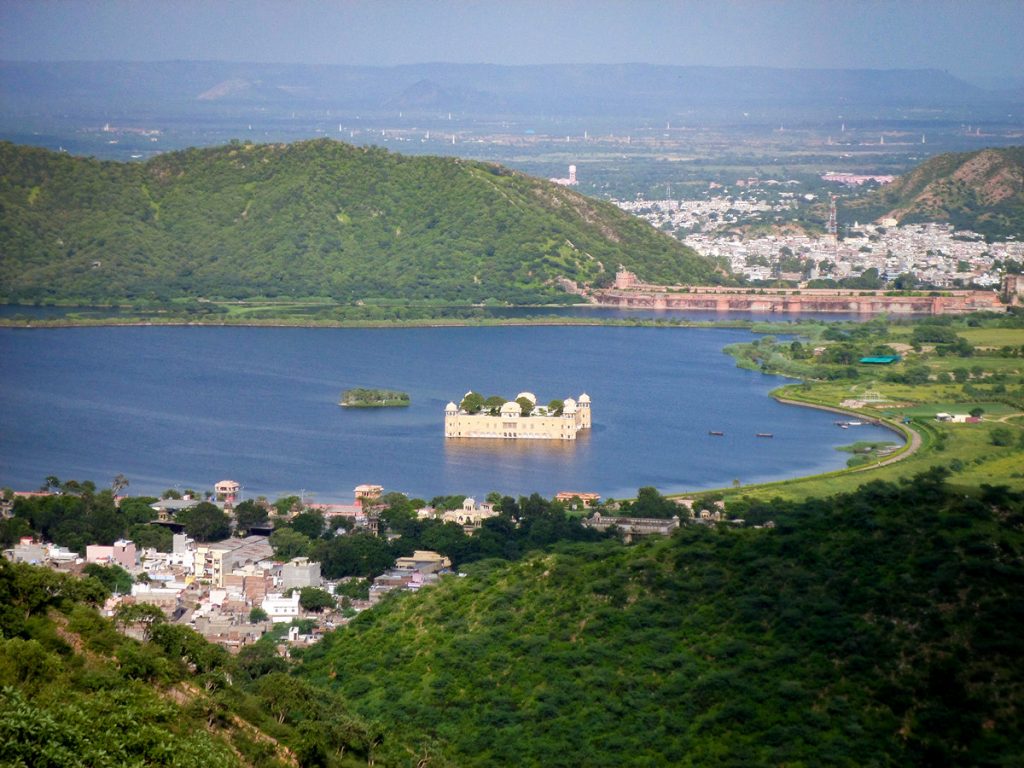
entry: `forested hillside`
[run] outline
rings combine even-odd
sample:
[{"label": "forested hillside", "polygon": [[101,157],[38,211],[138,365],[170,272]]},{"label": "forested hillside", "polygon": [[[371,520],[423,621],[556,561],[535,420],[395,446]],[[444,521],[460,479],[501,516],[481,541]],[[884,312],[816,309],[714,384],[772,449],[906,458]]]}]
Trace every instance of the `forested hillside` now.
[{"label": "forested hillside", "polygon": [[939,221],[952,223],[957,229],[969,229],[993,238],[1024,237],[1024,147],[990,148],[968,153],[949,153],[933,157],[861,201],[850,204],[854,212],[864,211],[873,216],[890,216],[903,223]]},{"label": "forested hillside", "polygon": [[[120,768],[124,766],[171,766],[205,768],[296,766],[402,765],[406,751],[376,726],[351,713],[346,703],[286,674],[287,663],[275,653],[275,637],[268,636],[234,656],[184,626],[167,623],[159,609],[143,604],[121,606],[113,620],[101,618],[96,609],[110,593],[101,581],[91,576],[80,579],[43,568],[0,560],[0,765],[30,768]],[[124,636],[128,630],[144,634],[142,641]]]},{"label": "forested hillside", "polygon": [[775,502],[742,510],[748,527],[684,527],[671,538],[624,547],[615,543],[569,544],[514,565],[488,560],[463,567],[468,576],[385,603],[308,651],[298,672],[306,679],[344,694],[362,716],[377,719],[409,741],[431,744],[462,766],[798,766],[1015,765],[1024,762],[1021,710],[1024,682],[1021,593],[1024,583],[1024,497],[988,487],[973,497],[950,491],[939,468],[903,484],[872,483],[852,494],[800,503]]},{"label": "forested hillside", "polygon": [[168,153],[143,164],[104,162],[0,143],[0,298],[10,301],[57,300],[103,301],[164,300],[176,298],[324,297],[345,303],[378,298],[458,303],[567,301],[571,298],[556,283],[562,277],[583,282],[609,280],[620,263],[647,280],[662,282],[708,281],[717,277],[713,264],[677,241],[611,205],[495,165],[454,159],[400,156],[377,148],[359,148],[325,139],[288,145],[233,144],[216,148]]}]

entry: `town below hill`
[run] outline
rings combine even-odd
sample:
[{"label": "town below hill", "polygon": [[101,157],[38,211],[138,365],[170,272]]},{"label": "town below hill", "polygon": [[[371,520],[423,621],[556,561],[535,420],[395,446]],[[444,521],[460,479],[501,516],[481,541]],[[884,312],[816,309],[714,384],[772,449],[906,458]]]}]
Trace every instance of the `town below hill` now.
[{"label": "town below hill", "polygon": [[722,503],[668,500],[651,488],[641,489],[637,501],[602,503],[596,494],[566,492],[549,501],[536,495],[518,500],[492,493],[484,503],[464,496],[411,499],[375,485],[359,485],[350,504],[314,504],[290,496],[275,501],[238,499],[239,483],[225,479],[204,495],[189,491],[159,499],[115,495],[128,481],[120,477],[111,489],[98,490],[92,482],[49,480],[45,490],[5,494],[0,519],[0,544],[7,559],[101,579],[116,593],[103,607],[109,618],[140,604],[156,607],[167,622],[190,627],[208,640],[235,652],[269,635],[292,648],[307,646],[396,590],[415,590],[434,584],[467,563],[491,557],[516,560],[529,551],[561,541],[593,541],[621,534],[625,539],[672,532],[684,521],[707,524],[725,519]]}]

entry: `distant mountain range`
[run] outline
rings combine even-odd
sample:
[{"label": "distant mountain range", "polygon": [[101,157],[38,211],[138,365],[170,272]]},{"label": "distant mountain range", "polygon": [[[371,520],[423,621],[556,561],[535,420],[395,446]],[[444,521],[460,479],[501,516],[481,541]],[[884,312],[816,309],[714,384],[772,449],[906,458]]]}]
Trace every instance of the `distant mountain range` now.
[{"label": "distant mountain range", "polygon": [[879,218],[893,218],[903,223],[946,221],[961,229],[968,229],[993,237],[1003,238],[1011,236],[1024,240],[1024,147],[990,148],[968,153],[947,153],[930,159],[851,207]]},{"label": "distant mountain range", "polygon": [[513,66],[435,63],[387,67],[288,65],[212,62],[174,61],[170,62],[0,62],[0,110],[10,113],[54,109],[113,109],[183,111],[212,105],[355,110],[391,110],[457,111],[461,113],[614,117],[649,115],[660,116],[701,108],[926,106],[1021,102],[1024,94],[1018,91],[986,91],[938,70],[777,69],[758,67],[691,67],[638,64]]},{"label": "distant mountain range", "polygon": [[590,283],[609,281],[620,263],[647,280],[669,283],[718,279],[715,263],[613,205],[581,195],[570,189],[489,163],[434,157],[409,157],[323,139],[286,145],[233,144],[164,154],[145,163],[104,162],[0,142],[0,300],[64,299],[94,301],[212,297],[323,297],[342,302],[369,300],[524,304],[571,299],[558,283],[561,278]]}]

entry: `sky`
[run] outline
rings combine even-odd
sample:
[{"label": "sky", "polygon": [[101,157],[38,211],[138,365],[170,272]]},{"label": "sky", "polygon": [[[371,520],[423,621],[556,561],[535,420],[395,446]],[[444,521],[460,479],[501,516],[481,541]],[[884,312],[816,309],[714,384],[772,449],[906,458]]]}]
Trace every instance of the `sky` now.
[{"label": "sky", "polygon": [[0,0],[0,60],[163,60],[186,59],[289,63],[388,65],[429,62],[516,64],[565,63],[625,63],[832,68],[938,68],[983,86],[1024,80],[1024,0]]}]

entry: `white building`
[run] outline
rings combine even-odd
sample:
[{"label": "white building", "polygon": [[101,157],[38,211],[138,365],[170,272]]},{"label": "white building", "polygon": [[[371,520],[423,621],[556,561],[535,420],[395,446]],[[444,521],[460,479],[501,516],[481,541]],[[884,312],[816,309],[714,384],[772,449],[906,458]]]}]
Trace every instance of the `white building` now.
[{"label": "white building", "polygon": [[300,614],[299,597],[297,592],[288,598],[281,594],[268,594],[262,603],[262,608],[274,623],[286,623],[298,618]]}]

